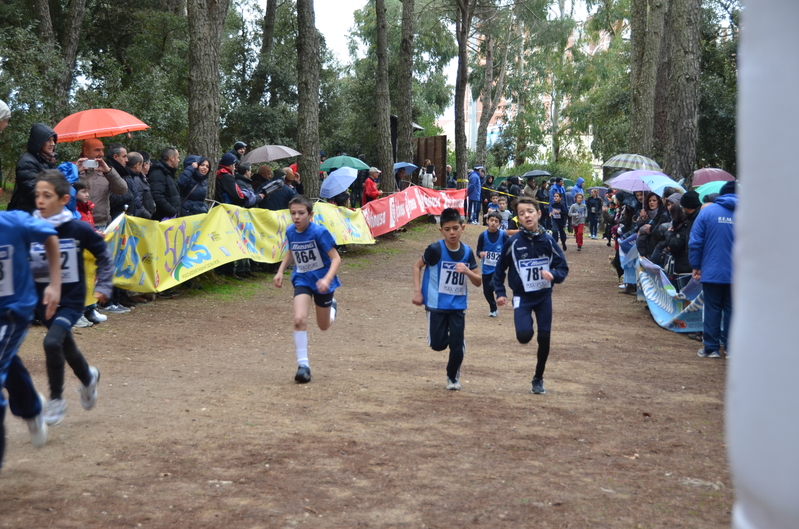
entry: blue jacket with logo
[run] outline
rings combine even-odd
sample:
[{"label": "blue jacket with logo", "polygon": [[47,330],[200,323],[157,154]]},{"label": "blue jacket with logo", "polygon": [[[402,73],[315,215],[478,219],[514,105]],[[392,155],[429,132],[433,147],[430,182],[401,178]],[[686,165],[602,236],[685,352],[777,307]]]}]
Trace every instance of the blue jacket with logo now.
[{"label": "blue jacket with logo", "polygon": [[481,188],[482,184],[480,176],[477,171],[473,171],[469,176],[468,191],[468,200],[479,202],[481,200],[482,190]]},{"label": "blue jacket with logo", "polygon": [[701,270],[701,282],[727,284],[732,283],[732,252],[734,241],[734,221],[737,198],[736,194],[726,194],[718,197],[715,203],[702,209],[695,221],[691,230],[688,248],[690,265],[693,269]]}]

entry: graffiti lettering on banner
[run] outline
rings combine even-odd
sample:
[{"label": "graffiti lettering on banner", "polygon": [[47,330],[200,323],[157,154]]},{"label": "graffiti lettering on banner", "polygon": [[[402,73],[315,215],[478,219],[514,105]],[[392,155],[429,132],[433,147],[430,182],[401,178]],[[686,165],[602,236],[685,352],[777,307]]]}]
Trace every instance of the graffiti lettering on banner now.
[{"label": "graffiti lettering on banner", "polygon": [[[285,230],[291,223],[288,210],[276,211],[256,209],[250,210],[230,205],[222,205],[214,208],[208,213],[159,222],[132,217],[122,216],[107,229],[106,239],[114,264],[114,285],[124,289],[139,292],[163,291],[223,264],[245,258],[261,262],[274,263],[282,260],[286,250]],[[374,240],[361,210],[352,210],[318,202],[314,207],[314,222],[325,227],[333,236],[337,244],[373,244]]]},{"label": "graffiti lettering on banner", "polygon": [[449,208],[455,208],[463,215],[467,190],[434,190],[417,186],[411,186],[405,190],[395,193],[390,196],[372,201],[367,204],[362,208],[363,214],[373,236],[379,236],[401,227],[417,217],[427,214],[440,215],[443,210]]}]

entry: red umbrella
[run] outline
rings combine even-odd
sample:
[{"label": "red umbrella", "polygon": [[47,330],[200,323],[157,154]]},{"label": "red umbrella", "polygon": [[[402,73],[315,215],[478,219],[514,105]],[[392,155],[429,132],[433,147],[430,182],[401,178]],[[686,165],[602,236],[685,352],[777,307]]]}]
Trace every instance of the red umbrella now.
[{"label": "red umbrella", "polygon": [[115,109],[92,109],[79,112],[66,117],[57,124],[54,129],[57,134],[60,143],[100,137],[108,137],[149,128],[149,126],[126,112]]},{"label": "red umbrella", "polygon": [[704,184],[715,181],[731,181],[735,180],[735,177],[729,173],[719,168],[703,168],[693,172],[693,186],[698,187]]}]

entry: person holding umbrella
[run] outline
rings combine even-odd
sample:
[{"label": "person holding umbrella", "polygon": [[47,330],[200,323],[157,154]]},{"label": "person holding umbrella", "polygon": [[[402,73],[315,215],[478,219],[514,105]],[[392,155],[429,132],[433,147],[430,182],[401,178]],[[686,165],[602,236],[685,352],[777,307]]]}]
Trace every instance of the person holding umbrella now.
[{"label": "person holding umbrella", "polygon": [[[19,210],[31,213],[36,210],[35,197],[36,175],[46,169],[54,169],[56,160],[54,150],[58,137],[53,129],[42,123],[36,123],[31,128],[26,151],[19,159],[16,166],[16,180],[11,199],[8,205],[8,211]],[[7,123],[8,117],[3,121]]]}]

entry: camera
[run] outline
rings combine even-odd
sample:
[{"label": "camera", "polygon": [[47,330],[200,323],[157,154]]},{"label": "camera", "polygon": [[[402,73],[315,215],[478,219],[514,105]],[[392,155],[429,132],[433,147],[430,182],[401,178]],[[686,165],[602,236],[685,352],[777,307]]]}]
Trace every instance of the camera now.
[{"label": "camera", "polygon": [[88,159],[83,162],[83,167],[86,168],[97,168],[98,164],[96,160],[92,159]]}]

